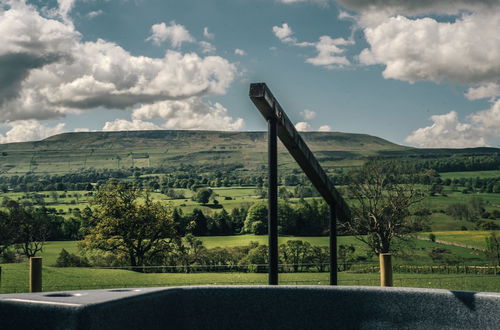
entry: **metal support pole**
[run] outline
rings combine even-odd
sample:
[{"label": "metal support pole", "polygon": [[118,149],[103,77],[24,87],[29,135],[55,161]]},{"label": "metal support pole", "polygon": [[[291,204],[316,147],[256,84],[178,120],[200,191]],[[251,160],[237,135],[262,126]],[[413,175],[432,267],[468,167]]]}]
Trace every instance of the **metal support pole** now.
[{"label": "metal support pole", "polygon": [[29,286],[30,292],[41,292],[42,290],[42,258],[40,257],[31,257],[29,260],[30,269],[29,278]]},{"label": "metal support pole", "polygon": [[329,229],[330,237],[329,235],[330,258],[330,285],[337,285],[338,281],[337,276],[337,228],[337,222],[335,208],[333,205],[330,205],[329,210],[330,219],[329,224]]},{"label": "metal support pole", "polygon": [[278,223],[277,218],[278,208],[277,179],[278,181],[277,172],[277,123],[276,119],[272,118],[268,120],[268,169],[269,173],[268,190],[268,226],[269,260],[269,285],[278,285]]}]

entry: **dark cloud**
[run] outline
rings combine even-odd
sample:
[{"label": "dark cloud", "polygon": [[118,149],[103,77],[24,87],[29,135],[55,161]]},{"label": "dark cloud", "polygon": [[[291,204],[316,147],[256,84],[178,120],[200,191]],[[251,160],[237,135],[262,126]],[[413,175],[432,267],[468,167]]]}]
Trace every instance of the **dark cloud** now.
[{"label": "dark cloud", "polygon": [[338,3],[347,9],[359,11],[370,10],[383,10],[388,9],[397,10],[403,13],[415,13],[450,12],[466,9],[486,8],[500,5],[500,0],[415,0],[337,0]]},{"label": "dark cloud", "polygon": [[42,67],[45,65],[58,61],[61,57],[57,55],[53,55],[40,57],[33,54],[25,53],[12,53],[0,56],[0,104],[5,102],[18,96],[21,88],[21,84],[28,75],[30,70]]}]

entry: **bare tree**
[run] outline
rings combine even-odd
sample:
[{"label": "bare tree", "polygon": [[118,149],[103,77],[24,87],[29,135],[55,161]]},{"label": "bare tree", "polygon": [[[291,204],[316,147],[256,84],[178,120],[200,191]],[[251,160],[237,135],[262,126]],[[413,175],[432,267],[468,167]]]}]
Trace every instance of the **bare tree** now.
[{"label": "bare tree", "polygon": [[494,231],[490,233],[490,235],[485,239],[486,241],[486,250],[485,252],[488,258],[490,258],[495,265],[500,266],[500,237],[498,237]]},{"label": "bare tree", "polygon": [[412,181],[412,170],[396,164],[379,160],[370,160],[361,168],[351,171],[352,184],[348,188],[349,197],[353,200],[350,204],[352,217],[350,221],[343,224],[345,228],[363,242],[367,244],[374,253],[378,254],[391,252],[391,243],[395,237],[403,237],[422,228],[425,217],[412,214],[413,208],[424,198],[423,194]]}]

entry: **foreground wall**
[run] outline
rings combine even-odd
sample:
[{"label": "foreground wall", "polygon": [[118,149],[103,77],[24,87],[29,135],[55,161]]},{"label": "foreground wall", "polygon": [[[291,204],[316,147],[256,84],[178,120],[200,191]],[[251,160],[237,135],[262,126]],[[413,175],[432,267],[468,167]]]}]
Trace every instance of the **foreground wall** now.
[{"label": "foreground wall", "polygon": [[0,295],[0,328],[5,329],[154,329],[394,329],[500,329],[500,294],[439,290],[365,287],[285,286],[236,286],[226,287],[214,286],[210,287],[190,287],[154,288],[75,291],[46,293]]}]

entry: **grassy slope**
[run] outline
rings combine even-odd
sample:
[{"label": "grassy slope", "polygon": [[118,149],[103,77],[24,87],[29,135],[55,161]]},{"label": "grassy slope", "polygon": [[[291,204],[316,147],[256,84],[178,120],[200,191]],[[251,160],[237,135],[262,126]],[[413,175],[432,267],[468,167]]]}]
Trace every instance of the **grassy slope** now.
[{"label": "grassy slope", "polygon": [[[437,231],[433,232],[436,237],[436,239],[444,241],[462,244],[484,248],[486,247],[486,243],[485,238],[490,235],[491,231]],[[427,237],[429,233],[422,233],[421,235]],[[496,230],[497,235],[500,235],[500,230]]]},{"label": "grassy slope", "polygon": [[[54,136],[42,141],[0,145],[0,168],[6,174],[21,174],[31,170],[36,173],[65,173],[84,168],[106,168],[155,167],[182,163],[189,164],[207,164],[214,165],[239,163],[244,165],[247,169],[256,169],[266,162],[266,132],[223,132],[201,131],[136,131],[134,132],[95,132],[67,133]],[[354,159],[369,155],[375,155],[382,150],[404,150],[408,149],[379,138],[366,135],[328,132],[311,132],[303,135],[312,150],[316,151],[317,157],[327,165],[333,161],[341,161],[346,158],[350,159],[349,164]],[[283,146],[280,146],[280,160],[283,167],[295,166],[292,159],[287,154]]]},{"label": "grassy slope", "polygon": [[[246,170],[256,170],[266,163],[266,132],[260,132],[172,131],[132,131],[128,132],[90,132],[66,133],[54,136],[42,141],[4,144],[0,145],[0,171],[7,175],[21,174],[31,171],[35,173],[66,173],[76,171],[82,168],[105,168],[156,167],[181,163],[203,165],[242,164]],[[301,134],[322,165],[326,167],[337,166],[341,167],[359,165],[365,157],[381,155],[391,157],[433,155],[469,154],[499,152],[499,149],[491,148],[461,149],[415,149],[397,145],[377,137],[367,135],[333,132],[306,132]],[[279,146],[280,167],[284,169],[297,168],[294,162],[282,145]]]}]

